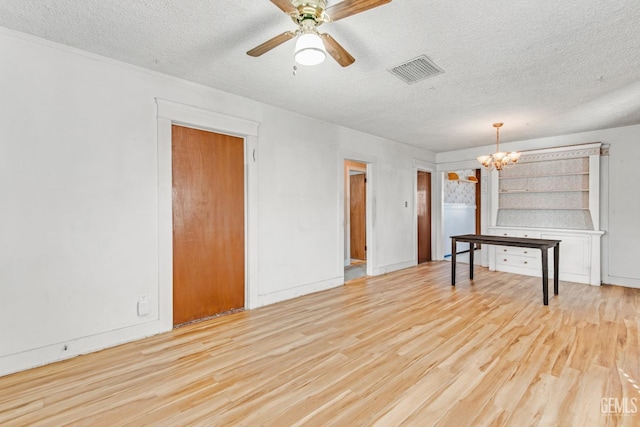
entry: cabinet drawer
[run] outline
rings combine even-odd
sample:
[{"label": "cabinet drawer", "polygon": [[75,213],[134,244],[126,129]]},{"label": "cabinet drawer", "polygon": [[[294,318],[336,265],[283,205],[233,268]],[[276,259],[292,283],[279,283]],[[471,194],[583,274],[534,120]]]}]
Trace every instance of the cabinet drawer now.
[{"label": "cabinet drawer", "polygon": [[508,255],[514,255],[526,257],[529,257],[533,259],[538,259],[539,257],[540,251],[535,249],[529,248],[516,247],[502,246],[496,246],[496,257],[504,257]]},{"label": "cabinet drawer", "polygon": [[536,238],[540,238],[540,232],[535,232],[524,230],[495,230],[494,234],[500,236],[515,237]]},{"label": "cabinet drawer", "polygon": [[496,253],[496,265],[524,268],[536,269],[540,267],[538,260],[534,257],[525,256],[517,255],[508,255],[501,253]]}]

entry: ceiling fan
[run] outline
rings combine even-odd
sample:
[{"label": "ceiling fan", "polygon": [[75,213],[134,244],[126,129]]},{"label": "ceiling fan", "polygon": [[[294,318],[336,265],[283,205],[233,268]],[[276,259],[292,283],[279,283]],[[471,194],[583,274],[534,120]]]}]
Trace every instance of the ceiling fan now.
[{"label": "ceiling fan", "polygon": [[325,50],[343,67],[351,65],[355,60],[352,55],[343,48],[333,37],[326,33],[319,33],[317,27],[326,22],[333,22],[388,3],[393,0],[345,0],[328,8],[326,6],[328,0],[269,0],[291,17],[294,22],[298,25],[298,29],[294,31],[287,31],[271,39],[248,51],[247,54],[254,57],[260,56],[283,43],[297,36],[295,55],[296,62],[305,65],[315,65],[325,60]]}]

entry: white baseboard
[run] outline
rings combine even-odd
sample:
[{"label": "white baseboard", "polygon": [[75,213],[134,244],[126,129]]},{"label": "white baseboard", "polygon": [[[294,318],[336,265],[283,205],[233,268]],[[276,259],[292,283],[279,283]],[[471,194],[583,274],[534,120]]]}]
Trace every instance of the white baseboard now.
[{"label": "white baseboard", "polygon": [[400,263],[392,264],[384,266],[373,268],[373,275],[376,276],[386,274],[395,271],[415,266],[418,264],[416,258],[411,260],[405,261]]},{"label": "white baseboard", "polygon": [[0,357],[0,376],[6,375],[44,365],[68,359],[81,355],[90,353],[144,338],[171,330],[171,326],[167,329],[159,319],[124,328],[54,344]]},{"label": "white baseboard", "polygon": [[339,276],[334,278],[303,285],[293,288],[258,296],[258,306],[264,306],[290,299],[316,292],[340,286],[344,284],[344,276]]},{"label": "white baseboard", "polygon": [[624,286],[625,287],[640,289],[640,279],[629,278],[613,276],[605,276],[603,279],[603,283],[610,285]]}]

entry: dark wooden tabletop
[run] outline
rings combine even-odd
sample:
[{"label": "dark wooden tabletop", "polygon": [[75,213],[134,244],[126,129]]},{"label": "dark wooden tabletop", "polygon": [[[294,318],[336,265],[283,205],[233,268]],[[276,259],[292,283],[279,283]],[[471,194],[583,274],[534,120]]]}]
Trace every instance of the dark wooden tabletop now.
[{"label": "dark wooden tabletop", "polygon": [[463,242],[485,244],[491,244],[507,246],[529,247],[543,249],[557,246],[562,241],[560,240],[517,237],[487,235],[465,234],[466,235],[449,236],[453,239],[456,239],[456,241]]}]

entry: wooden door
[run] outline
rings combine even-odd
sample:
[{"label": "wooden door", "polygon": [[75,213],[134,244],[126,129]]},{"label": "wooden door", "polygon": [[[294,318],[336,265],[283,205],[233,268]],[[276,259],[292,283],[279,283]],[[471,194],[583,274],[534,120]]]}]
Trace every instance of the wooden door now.
[{"label": "wooden door", "polygon": [[350,250],[352,259],[366,260],[366,175],[364,173],[360,174],[350,175]]},{"label": "wooden door", "polygon": [[173,217],[173,320],[175,325],[244,307],[245,266],[244,229],[244,140],[241,138],[173,125],[172,131]]},{"label": "wooden door", "polygon": [[417,239],[418,243],[418,263],[423,263],[432,260],[431,251],[431,174],[428,172],[418,171],[417,176],[417,213],[418,235]]}]

